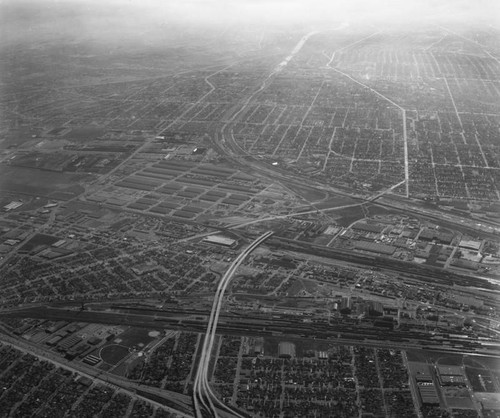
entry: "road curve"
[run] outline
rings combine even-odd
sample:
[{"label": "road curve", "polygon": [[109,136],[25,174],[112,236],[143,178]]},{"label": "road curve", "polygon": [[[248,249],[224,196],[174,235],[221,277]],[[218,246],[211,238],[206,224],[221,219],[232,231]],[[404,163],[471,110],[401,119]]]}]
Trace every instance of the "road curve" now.
[{"label": "road curve", "polygon": [[256,248],[274,233],[269,231],[259,237],[248,246],[233,262],[220,281],[216,291],[212,308],[202,348],[200,359],[193,386],[193,400],[195,413],[197,418],[204,418],[203,411],[207,412],[210,416],[219,417],[219,413],[218,409],[223,411],[232,416],[244,418],[243,416],[220,400],[214,393],[211,388],[208,381],[208,370],[218,322],[224,295],[227,287],[237,269],[247,256]]}]

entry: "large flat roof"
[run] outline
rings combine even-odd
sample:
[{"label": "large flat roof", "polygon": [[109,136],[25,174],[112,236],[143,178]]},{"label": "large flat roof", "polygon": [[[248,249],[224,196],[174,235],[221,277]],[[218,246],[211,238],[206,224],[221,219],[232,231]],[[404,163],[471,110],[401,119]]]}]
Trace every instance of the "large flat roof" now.
[{"label": "large flat roof", "polygon": [[205,237],[202,242],[206,242],[221,245],[230,247],[236,244],[237,241],[233,239],[224,236],[216,235],[212,235]]}]

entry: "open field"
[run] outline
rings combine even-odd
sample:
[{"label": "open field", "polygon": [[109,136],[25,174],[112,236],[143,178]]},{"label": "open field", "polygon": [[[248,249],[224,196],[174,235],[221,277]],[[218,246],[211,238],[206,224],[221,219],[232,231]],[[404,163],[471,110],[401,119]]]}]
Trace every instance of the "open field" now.
[{"label": "open field", "polygon": [[55,199],[66,200],[73,198],[84,191],[83,187],[78,184],[89,180],[91,177],[87,175],[77,174],[58,173],[19,167],[8,167],[0,165],[0,188],[6,191],[32,195],[39,195]]}]

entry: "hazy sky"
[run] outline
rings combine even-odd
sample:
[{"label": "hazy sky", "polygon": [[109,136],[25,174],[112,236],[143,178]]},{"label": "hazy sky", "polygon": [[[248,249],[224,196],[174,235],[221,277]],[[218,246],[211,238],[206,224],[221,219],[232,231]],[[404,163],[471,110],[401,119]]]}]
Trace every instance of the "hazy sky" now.
[{"label": "hazy sky", "polygon": [[241,23],[260,24],[314,23],[319,20],[324,24],[343,22],[378,25],[382,28],[389,23],[424,25],[428,23],[467,22],[479,22],[485,19],[490,23],[500,26],[500,0],[0,0],[0,25],[2,38],[20,39],[29,36],[47,34],[55,36],[68,34],[73,35],[94,33],[98,39],[101,34],[104,39],[126,32],[131,34],[147,32],[170,23],[199,23],[224,26]]},{"label": "hazy sky", "polygon": [[300,21],[313,18],[338,20],[343,19],[350,20],[365,19],[377,22],[387,20],[398,19],[404,21],[461,19],[470,20],[484,18],[500,18],[500,0],[494,0],[194,0],[176,1],[144,0],[148,7],[161,9],[168,8],[177,15],[195,14],[223,19],[228,18],[253,19],[258,20],[264,17],[270,20],[279,21],[293,20]]}]

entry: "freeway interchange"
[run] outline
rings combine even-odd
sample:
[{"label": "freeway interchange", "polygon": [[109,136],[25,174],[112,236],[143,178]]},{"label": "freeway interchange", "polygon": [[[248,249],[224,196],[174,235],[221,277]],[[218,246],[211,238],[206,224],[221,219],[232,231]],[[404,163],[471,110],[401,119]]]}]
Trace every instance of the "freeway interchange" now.
[{"label": "freeway interchange", "polygon": [[220,401],[211,388],[208,381],[208,370],[212,353],[215,337],[224,295],[228,285],[237,269],[247,256],[249,254],[274,233],[270,231],[263,234],[251,243],[234,261],[224,275],[218,285],[209,319],[203,344],[201,356],[194,381],[193,394],[194,408],[197,418],[203,417],[207,412],[209,416],[219,416],[216,406],[230,416],[243,417],[242,415]]},{"label": "freeway interchange", "polygon": [[[313,254],[346,262],[386,269],[404,275],[410,275],[418,280],[449,285],[471,285],[467,276],[446,273],[439,269],[416,266],[394,260],[370,257],[326,248],[321,248],[276,236],[270,231],[258,237],[237,256],[218,283],[211,310],[203,310],[186,307],[162,308],[139,306],[118,301],[94,302],[90,305],[92,310],[80,310],[70,303],[61,302],[48,305],[38,304],[0,310],[0,317],[21,317],[109,324],[124,324],[137,327],[174,329],[205,334],[193,382],[193,399],[192,412],[198,418],[209,416],[246,416],[243,412],[235,410],[217,397],[209,383],[209,369],[213,359],[215,334],[243,336],[285,337],[289,339],[313,339],[334,342],[338,344],[353,345],[391,349],[396,345],[400,350],[416,350],[425,349],[446,354],[466,354],[470,356],[499,356],[500,346],[497,339],[489,338],[474,340],[461,335],[453,334],[444,329],[432,333],[424,328],[406,327],[402,325],[396,328],[348,317],[338,318],[332,321],[305,315],[299,311],[295,313],[266,313],[247,311],[232,312],[222,310],[224,295],[236,271],[248,255],[265,241],[267,246]],[[162,395],[143,391],[141,396],[148,397]]]}]

